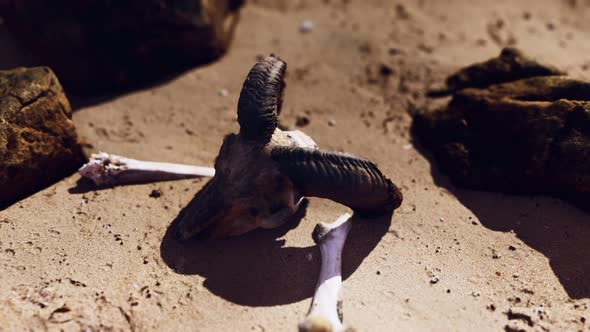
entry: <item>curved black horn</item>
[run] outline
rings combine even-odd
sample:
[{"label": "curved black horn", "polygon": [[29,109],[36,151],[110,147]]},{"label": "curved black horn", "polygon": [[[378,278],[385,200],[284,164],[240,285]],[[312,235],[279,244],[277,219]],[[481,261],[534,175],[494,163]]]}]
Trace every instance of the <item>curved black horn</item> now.
[{"label": "curved black horn", "polygon": [[269,142],[277,125],[277,117],[280,112],[283,90],[285,85],[284,80],[286,68],[286,62],[272,55],[254,65],[247,77],[242,88],[238,103],[238,121],[240,125],[240,136],[245,139],[257,141],[264,143]]},{"label": "curved black horn", "polygon": [[367,159],[343,153],[324,151],[306,148],[292,147],[275,147],[271,152],[272,159],[279,163],[281,171],[290,178],[300,191],[303,196],[327,198],[350,207],[356,212],[369,217],[379,216],[392,211],[400,205],[402,200],[402,195],[399,189],[378,169],[376,165]]}]

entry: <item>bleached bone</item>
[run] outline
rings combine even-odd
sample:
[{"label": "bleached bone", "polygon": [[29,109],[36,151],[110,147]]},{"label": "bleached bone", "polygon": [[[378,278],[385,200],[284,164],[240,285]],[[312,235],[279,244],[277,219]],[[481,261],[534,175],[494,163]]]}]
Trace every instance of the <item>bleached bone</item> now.
[{"label": "bleached bone", "polygon": [[82,176],[91,180],[98,186],[109,185],[116,185],[132,183],[140,183],[171,180],[198,177],[213,177],[215,174],[215,169],[210,167],[204,167],[180,164],[136,160],[116,155],[100,152],[101,153],[91,155],[89,162],[82,166],[78,171]]},{"label": "bleached bone", "polygon": [[353,329],[344,325],[343,320],[341,295],[342,281],[341,270],[342,252],[344,244],[351,227],[351,217],[349,213],[341,215],[333,224],[321,223],[317,224],[313,232],[313,239],[320,248],[321,256],[321,265],[319,279],[308,315],[299,325],[299,332],[317,332],[321,331],[332,332],[352,331]]}]

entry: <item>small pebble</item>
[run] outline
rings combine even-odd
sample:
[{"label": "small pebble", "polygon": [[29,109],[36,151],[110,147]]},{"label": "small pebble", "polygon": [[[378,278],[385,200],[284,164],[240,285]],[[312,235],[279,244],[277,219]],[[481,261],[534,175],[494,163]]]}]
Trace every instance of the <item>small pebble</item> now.
[{"label": "small pebble", "polygon": [[306,126],[310,124],[310,120],[309,117],[305,116],[297,116],[295,125],[298,127],[302,127]]},{"label": "small pebble", "polygon": [[313,254],[311,253],[307,253],[305,257],[308,262],[312,261],[313,259]]},{"label": "small pebble", "polygon": [[153,189],[149,195],[149,197],[156,198],[158,198],[162,196],[162,192],[158,189],[154,189],[154,191]]},{"label": "small pebble", "polygon": [[401,50],[397,48],[393,47],[392,47],[388,49],[388,54],[391,55],[396,55],[401,54]]},{"label": "small pebble", "polygon": [[300,32],[305,33],[311,32],[314,29],[315,25],[312,21],[308,20],[304,20],[306,21],[303,21],[300,27]]},{"label": "small pebble", "polygon": [[402,147],[403,150],[407,150],[406,151],[411,149],[412,147],[412,145],[410,144],[404,144]]},{"label": "small pebble", "polygon": [[228,96],[229,94],[228,90],[226,89],[220,89],[218,93],[219,96],[224,97]]},{"label": "small pebble", "polygon": [[336,121],[332,119],[331,118],[328,122],[328,125],[332,127],[336,125]]},{"label": "small pebble", "polygon": [[432,277],[430,281],[431,284],[435,284],[439,282],[440,280],[439,276],[436,275]]}]

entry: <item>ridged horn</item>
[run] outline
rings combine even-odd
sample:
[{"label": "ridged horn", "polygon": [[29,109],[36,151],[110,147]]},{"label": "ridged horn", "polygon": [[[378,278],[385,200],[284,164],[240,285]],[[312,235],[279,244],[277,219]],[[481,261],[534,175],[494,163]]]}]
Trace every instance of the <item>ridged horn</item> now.
[{"label": "ridged horn", "polygon": [[280,112],[283,90],[285,85],[284,79],[287,63],[272,54],[256,64],[250,71],[243,85],[238,102],[238,121],[240,125],[240,136],[245,139],[268,143],[277,125],[277,117]]},{"label": "ridged horn", "polygon": [[367,159],[343,153],[323,151],[314,149],[295,147],[281,147],[274,148],[271,152],[271,156],[280,166],[280,170],[292,180],[303,196],[326,198],[348,206],[361,216],[370,217],[376,217],[391,212],[401,204],[402,195],[399,189],[386,177],[381,172],[374,163]]}]

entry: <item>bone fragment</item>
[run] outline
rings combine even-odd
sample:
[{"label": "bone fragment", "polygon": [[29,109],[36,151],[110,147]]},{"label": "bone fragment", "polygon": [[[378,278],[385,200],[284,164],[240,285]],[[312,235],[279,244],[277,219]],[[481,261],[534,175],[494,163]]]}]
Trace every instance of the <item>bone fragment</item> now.
[{"label": "bone fragment", "polygon": [[132,159],[116,155],[100,152],[101,153],[91,155],[89,162],[82,166],[78,171],[82,176],[91,180],[98,186],[127,184],[132,183],[141,183],[172,180],[178,179],[198,177],[210,177],[214,176],[215,172],[214,168],[170,163],[144,161]]},{"label": "bone fragment", "polygon": [[349,213],[341,215],[334,223],[319,223],[315,228],[313,234],[314,240],[320,249],[321,255],[321,266],[319,279],[309,312],[306,318],[299,325],[299,332],[334,332],[353,331],[353,329],[344,325],[342,321],[343,317],[342,312],[342,302],[340,296],[342,285],[341,267],[342,255],[342,250],[346,239],[351,227],[351,217]]}]

